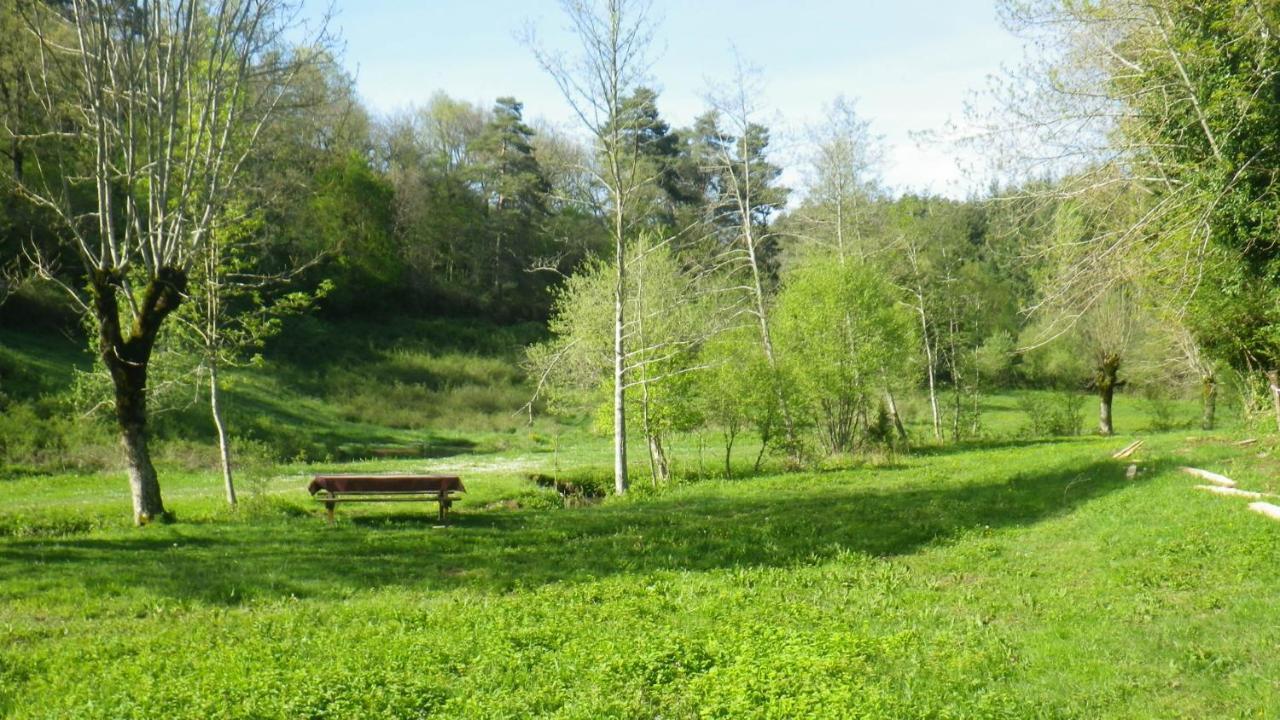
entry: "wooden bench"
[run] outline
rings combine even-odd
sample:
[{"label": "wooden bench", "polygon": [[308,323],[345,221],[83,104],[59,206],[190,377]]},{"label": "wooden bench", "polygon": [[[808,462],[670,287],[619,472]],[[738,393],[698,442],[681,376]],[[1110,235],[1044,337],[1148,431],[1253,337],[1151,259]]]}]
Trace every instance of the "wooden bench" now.
[{"label": "wooden bench", "polygon": [[334,524],[334,512],[338,502],[436,502],[438,506],[438,518],[441,523],[447,523],[451,505],[466,491],[459,477],[448,475],[316,475],[307,488],[315,501],[325,504],[329,525]]}]

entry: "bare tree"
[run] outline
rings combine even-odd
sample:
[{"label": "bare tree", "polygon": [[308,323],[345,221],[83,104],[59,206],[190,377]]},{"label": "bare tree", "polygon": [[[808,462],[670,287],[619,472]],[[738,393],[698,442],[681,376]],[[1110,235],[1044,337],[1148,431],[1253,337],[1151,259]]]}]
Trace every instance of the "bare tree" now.
[{"label": "bare tree", "polygon": [[849,258],[865,259],[871,251],[863,241],[867,223],[882,192],[877,172],[882,159],[880,139],[871,133],[869,122],[857,115],[855,103],[843,97],[838,97],[824,109],[822,122],[809,129],[810,151],[807,163],[804,206],[799,218],[801,241],[831,249],[843,265]]},{"label": "bare tree", "polygon": [[551,75],[578,118],[597,143],[598,155],[592,173],[607,195],[604,209],[614,247],[615,275],[613,321],[613,424],[615,493],[624,494],[628,488],[626,436],[626,415],[627,363],[625,289],[626,277],[626,244],[638,220],[636,206],[644,190],[655,183],[651,168],[641,161],[636,121],[624,112],[624,101],[643,81],[649,69],[648,50],[652,37],[648,0],[562,0],[561,6],[580,45],[578,54],[571,57],[540,47],[531,33],[526,38],[539,63]]},{"label": "bare tree", "polygon": [[[98,351],[114,385],[114,410],[126,457],[135,523],[145,523],[165,515],[158,479],[147,445],[147,375],[152,352],[166,319],[183,303],[193,267],[213,232],[233,182],[300,66],[329,55],[318,50],[328,40],[322,26],[305,44],[289,46],[288,35],[300,25],[301,3],[278,0],[163,0],[138,5],[74,0],[62,6],[37,4],[27,16],[27,27],[38,38],[42,64],[30,85],[44,90],[40,99],[48,127],[83,153],[34,153],[20,188],[26,197],[56,215],[83,266],[89,290],[87,299],[67,286],[96,321]],[[54,85],[68,89],[65,98],[47,91]],[[42,257],[36,264],[52,277]],[[86,156],[87,168],[74,163]]]},{"label": "bare tree", "polygon": [[799,451],[799,440],[796,427],[782,383],[780,368],[770,326],[768,298],[765,285],[764,246],[772,237],[768,224],[769,216],[781,203],[777,197],[768,197],[770,179],[764,171],[762,154],[767,142],[767,130],[759,122],[758,93],[758,72],[746,68],[738,58],[735,76],[727,86],[711,93],[708,99],[715,112],[727,125],[728,141],[718,143],[713,171],[719,174],[725,185],[722,191],[726,214],[736,221],[735,253],[745,264],[748,276],[747,288],[751,301],[751,311],[758,324],[761,347],[772,375],[771,379],[781,415],[789,453],[794,461]]},{"label": "bare tree", "polygon": [[1138,341],[1143,323],[1137,300],[1131,290],[1122,286],[1115,286],[1077,321],[1081,348],[1090,354],[1093,365],[1092,385],[1099,395],[1099,433],[1108,436],[1114,434],[1113,405],[1115,391],[1124,384],[1119,378],[1119,371]]}]

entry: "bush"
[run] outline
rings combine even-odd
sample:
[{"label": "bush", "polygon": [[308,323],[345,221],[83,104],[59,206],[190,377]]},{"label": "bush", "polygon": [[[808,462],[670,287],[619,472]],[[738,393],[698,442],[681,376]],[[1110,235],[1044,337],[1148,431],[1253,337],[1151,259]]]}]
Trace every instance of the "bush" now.
[{"label": "bush", "polygon": [[1076,436],[1083,433],[1086,396],[1069,390],[1049,393],[1030,392],[1018,398],[1019,407],[1026,416],[1028,423],[1024,429],[1025,433],[1033,437],[1062,436]]},{"label": "bush", "polygon": [[115,437],[106,423],[75,416],[49,402],[8,403],[0,414],[0,466],[26,467],[36,471],[71,470],[90,472],[115,467],[119,462],[119,451]]},{"label": "bush", "polygon": [[1167,389],[1154,385],[1145,385],[1142,389],[1142,405],[1149,419],[1148,424],[1149,429],[1156,432],[1162,432],[1189,425],[1185,420],[1179,422],[1176,400]]}]

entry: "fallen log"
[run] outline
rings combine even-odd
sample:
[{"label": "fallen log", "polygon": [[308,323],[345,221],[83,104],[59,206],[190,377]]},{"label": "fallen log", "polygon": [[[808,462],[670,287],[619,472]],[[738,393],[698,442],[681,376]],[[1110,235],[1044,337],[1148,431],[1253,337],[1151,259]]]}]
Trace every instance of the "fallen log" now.
[{"label": "fallen log", "polygon": [[1242,440],[1233,443],[1233,445],[1238,446],[1245,446],[1253,444],[1257,442],[1257,438],[1250,438]]},{"label": "fallen log", "polygon": [[1125,459],[1134,453],[1145,442],[1140,439],[1134,441],[1112,455],[1112,459]]},{"label": "fallen log", "polygon": [[1236,497],[1241,497],[1253,499],[1259,499],[1272,496],[1259,492],[1243,490],[1237,488],[1212,485],[1196,485],[1194,489],[1210,492],[1218,495]]},{"label": "fallen log", "polygon": [[1280,520],[1280,506],[1265,502],[1255,502],[1248,505],[1249,509],[1264,515],[1275,520]]},{"label": "fallen log", "polygon": [[1237,482],[1225,476],[1201,469],[1183,466],[1180,469],[1184,472],[1220,486],[1229,487],[1235,487]]}]

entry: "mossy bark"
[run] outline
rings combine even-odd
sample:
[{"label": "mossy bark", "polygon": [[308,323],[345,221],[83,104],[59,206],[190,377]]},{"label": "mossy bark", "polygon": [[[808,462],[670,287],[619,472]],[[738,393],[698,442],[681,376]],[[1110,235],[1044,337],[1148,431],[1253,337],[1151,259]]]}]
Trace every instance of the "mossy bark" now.
[{"label": "mossy bark", "polygon": [[1109,436],[1114,434],[1114,428],[1112,411],[1113,407],[1114,393],[1117,386],[1117,379],[1120,362],[1120,357],[1112,352],[1103,356],[1100,360],[1097,368],[1095,381],[1100,397],[1099,431],[1102,435]]},{"label": "mossy bark", "polygon": [[164,517],[165,513],[157,475],[150,458],[146,432],[146,406],[149,363],[160,328],[164,320],[181,302],[188,280],[184,271],[168,267],[160,269],[147,285],[133,315],[133,322],[126,330],[122,325],[119,297],[128,290],[120,274],[98,270],[91,275],[94,312],[98,327],[100,356],[111,377],[114,389],[114,414],[120,431],[130,485],[135,523],[141,525]]},{"label": "mossy bark", "polygon": [[1216,422],[1216,407],[1217,389],[1216,378],[1212,375],[1206,375],[1202,377],[1202,408],[1201,427],[1205,430],[1212,430]]},{"label": "mossy bark", "polygon": [[1271,396],[1272,401],[1277,423],[1277,428],[1280,429],[1280,370],[1272,370],[1265,371],[1265,375],[1268,385],[1268,390]]}]

